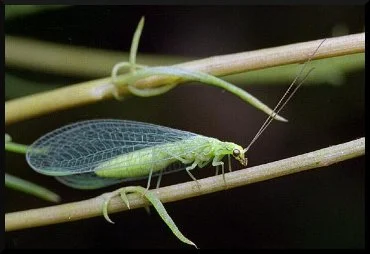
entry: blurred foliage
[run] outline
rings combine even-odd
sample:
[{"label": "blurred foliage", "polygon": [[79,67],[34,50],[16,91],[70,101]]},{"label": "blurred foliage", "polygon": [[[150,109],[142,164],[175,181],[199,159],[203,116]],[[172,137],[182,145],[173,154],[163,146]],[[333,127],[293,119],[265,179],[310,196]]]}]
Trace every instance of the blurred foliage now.
[{"label": "blurred foliage", "polygon": [[49,83],[42,82],[38,82],[27,79],[21,78],[17,76],[9,74],[10,73],[5,73],[5,96],[6,100],[25,96],[37,93],[62,87],[62,85],[55,82],[47,82]]},{"label": "blurred foliage", "polygon": [[5,20],[9,20],[15,18],[23,16],[30,15],[41,12],[53,10],[68,7],[67,5],[5,5]]}]

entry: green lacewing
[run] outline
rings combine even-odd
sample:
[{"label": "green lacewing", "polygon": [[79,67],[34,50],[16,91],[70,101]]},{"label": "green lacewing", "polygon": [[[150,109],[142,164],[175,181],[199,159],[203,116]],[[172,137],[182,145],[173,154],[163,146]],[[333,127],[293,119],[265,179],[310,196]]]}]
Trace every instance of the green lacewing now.
[{"label": "green lacewing", "polygon": [[149,176],[170,173],[185,169],[193,177],[189,171],[197,166],[203,167],[212,162],[212,166],[223,166],[222,158],[226,155],[231,155],[241,162],[245,166],[247,162],[242,147],[234,143],[221,141],[217,139],[204,136],[193,133],[152,124],[126,120],[102,119],[96,119],[74,123],[55,130],[43,136],[31,145],[28,150],[26,156],[28,164],[35,170],[40,173],[57,177],[59,181],[74,188],[89,189],[94,189],[122,182],[143,179]]}]

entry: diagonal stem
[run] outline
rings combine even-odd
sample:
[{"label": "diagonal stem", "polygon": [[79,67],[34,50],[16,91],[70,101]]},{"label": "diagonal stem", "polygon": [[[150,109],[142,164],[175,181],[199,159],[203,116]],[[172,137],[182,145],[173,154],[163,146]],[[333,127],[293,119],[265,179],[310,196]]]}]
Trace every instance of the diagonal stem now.
[{"label": "diagonal stem", "polygon": [[[365,138],[363,137],[352,141],[329,147],[278,161],[236,171],[225,174],[226,181],[228,185],[228,189],[243,186],[249,184],[311,169],[328,166],[342,161],[361,156],[365,154]],[[83,201],[48,207],[9,213],[5,215],[5,231],[11,231],[65,222],[70,221],[74,221],[102,215],[102,205],[105,200],[103,195]],[[199,180],[202,189],[194,188],[195,183],[192,181],[165,187],[149,191],[158,197],[163,203],[175,201],[224,190],[224,183],[221,176],[214,176]],[[137,194],[132,194],[128,196],[131,209],[147,206],[145,198]],[[127,206],[123,205],[120,197],[113,198],[108,208],[109,213],[128,210]]]},{"label": "diagonal stem", "polygon": [[[108,99],[112,99],[115,87],[111,82],[111,77],[89,81],[77,84],[47,92],[35,94],[16,99],[10,100],[5,103],[5,124],[15,123],[23,120],[60,110],[88,104]],[[206,73],[217,76],[227,75],[276,66],[306,61],[309,54],[311,54],[322,40],[316,40],[307,42],[247,52],[211,57],[199,60],[184,63],[172,66],[189,70],[193,70]],[[327,39],[313,59],[319,59],[365,52],[365,33],[356,34]],[[138,81],[135,85],[139,88],[157,87],[162,85],[166,85],[168,81],[173,82],[173,78],[161,76],[153,76]],[[119,95],[124,97],[130,94],[126,86],[119,89]]]}]

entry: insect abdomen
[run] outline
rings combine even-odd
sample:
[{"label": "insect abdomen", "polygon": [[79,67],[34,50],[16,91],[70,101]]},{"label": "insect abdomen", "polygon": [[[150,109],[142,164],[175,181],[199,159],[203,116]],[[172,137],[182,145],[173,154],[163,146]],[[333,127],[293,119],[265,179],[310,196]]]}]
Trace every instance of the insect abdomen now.
[{"label": "insect abdomen", "polygon": [[168,156],[162,156],[162,158],[154,158],[152,148],[147,148],[141,150],[121,155],[111,160],[100,165],[95,171],[97,175],[102,177],[125,178],[138,177],[148,175],[151,169],[154,172],[158,171],[168,166],[172,163],[176,161],[176,159],[172,159]]},{"label": "insect abdomen", "polygon": [[150,171],[155,172],[159,171],[167,167],[171,164],[177,161],[182,161],[178,158],[186,159],[187,163],[192,163],[198,154],[206,148],[203,146],[209,142],[208,138],[195,138],[169,144],[156,146],[121,155],[115,158],[101,164],[95,169],[95,173],[100,177],[124,178],[139,177],[149,175]]}]

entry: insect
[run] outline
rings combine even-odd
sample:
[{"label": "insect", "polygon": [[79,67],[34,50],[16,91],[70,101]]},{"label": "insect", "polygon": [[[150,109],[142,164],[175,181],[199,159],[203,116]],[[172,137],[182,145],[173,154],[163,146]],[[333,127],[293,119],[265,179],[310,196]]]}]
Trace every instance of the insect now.
[{"label": "insect", "polygon": [[95,189],[122,182],[148,178],[147,189],[149,189],[152,176],[158,176],[157,188],[163,174],[170,173],[185,169],[191,178],[199,184],[191,172],[197,166],[201,168],[211,163],[215,167],[217,173],[220,166],[225,182],[223,157],[228,156],[229,162],[229,168],[231,172],[230,161],[231,156],[240,162],[243,166],[247,166],[247,161],[246,153],[252,145],[263,132],[294,94],[313,69],[309,71],[294,89],[290,92],[293,87],[310,60],[325,40],[323,40],[314,53],[305,64],[275,108],[250,143],[245,149],[235,143],[221,141],[217,139],[193,133],[152,124],[125,120],[119,120],[103,119],[84,121],[71,124],[55,130],[41,137],[30,146],[26,155],[27,162],[35,171],[47,175],[55,176],[61,182],[72,187],[82,189]]},{"label": "insect", "polygon": [[39,173],[56,176],[59,181],[74,188],[91,189],[102,187],[124,181],[148,178],[148,189],[152,175],[160,175],[184,169],[180,164],[186,165],[186,170],[192,179],[197,181],[190,171],[197,166],[202,168],[210,163],[214,166],[221,166],[224,173],[224,164],[221,160],[226,155],[231,155],[243,165],[247,166],[247,160],[244,156],[243,148],[239,145],[185,131],[178,130],[152,124],[125,120],[99,119],[74,123],[55,130],[42,137],[32,144],[28,150],[26,157],[30,166]]}]

